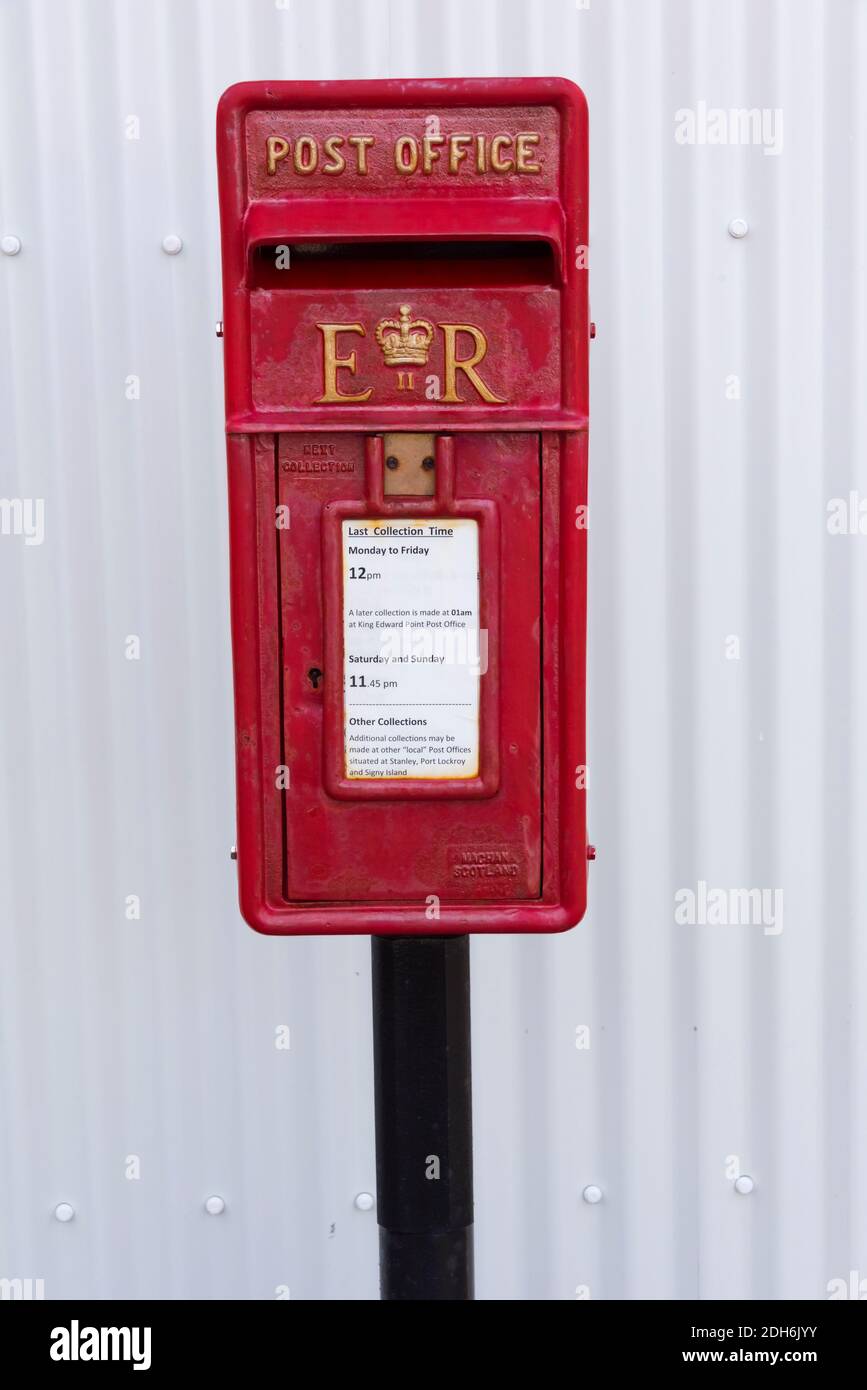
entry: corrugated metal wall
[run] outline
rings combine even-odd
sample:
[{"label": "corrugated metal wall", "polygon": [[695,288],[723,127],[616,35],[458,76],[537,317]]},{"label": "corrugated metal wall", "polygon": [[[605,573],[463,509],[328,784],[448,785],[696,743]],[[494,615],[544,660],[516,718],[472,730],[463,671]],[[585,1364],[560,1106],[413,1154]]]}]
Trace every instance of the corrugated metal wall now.
[{"label": "corrugated metal wall", "polygon": [[[44,501],[44,535],[2,534],[0,1122],[0,1277],[44,1278],[46,1296],[197,1297],[376,1297],[376,1221],[353,1200],[374,1187],[368,944],[363,940],[263,940],[242,926],[234,904],[232,742],[218,265],[213,128],[218,94],[239,78],[563,74],[583,85],[591,107],[593,361],[591,643],[591,823],[599,851],[585,925],[556,939],[473,942],[478,1291],[485,1298],[827,1297],[829,1280],[867,1277],[867,935],[864,930],[867,829],[867,537],[828,532],[828,500],[865,495],[865,5],[859,0],[474,0],[0,0],[0,236],[20,238],[20,254],[0,256],[0,494]],[[674,894],[698,884],[783,890],[783,927],[678,924]],[[679,144],[675,112],[700,107],[783,112],[766,144]],[[212,1193],[228,1204],[219,1218],[202,1209]],[[755,1180],[751,1195],[735,1193],[738,1172]],[[161,250],[167,234],[184,239],[180,255]],[[291,1049],[274,1047],[279,1026],[291,1028]],[[585,1184],[602,1188],[601,1204],[582,1201]]]}]

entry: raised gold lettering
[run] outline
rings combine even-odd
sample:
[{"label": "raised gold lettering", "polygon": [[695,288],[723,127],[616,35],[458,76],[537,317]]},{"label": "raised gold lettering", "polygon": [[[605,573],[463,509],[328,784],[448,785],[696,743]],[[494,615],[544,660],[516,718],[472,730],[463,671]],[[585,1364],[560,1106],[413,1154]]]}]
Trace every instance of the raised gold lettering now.
[{"label": "raised gold lettering", "polygon": [[331,163],[327,163],[322,166],[322,173],[330,175],[339,175],[346,169],[346,160],[340,152],[340,148],[345,142],[343,137],[338,135],[331,135],[324,140],[324,151]]},{"label": "raised gold lettering", "polygon": [[[440,323],[444,338],[445,391],[441,399],[446,403],[461,403],[464,399],[457,393],[457,372],[463,372],[483,400],[489,403],[504,403],[503,399],[494,394],[481,378],[475,369],[485,357],[488,345],[484,332],[474,325]],[[476,348],[471,356],[461,359],[457,355],[457,335],[464,332],[473,339]]]},{"label": "raised gold lettering", "polygon": [[505,135],[497,135],[491,140],[490,151],[490,161],[492,170],[499,173],[511,172],[514,168],[514,162],[512,158],[505,159],[501,157],[500,151],[505,148],[510,147],[512,143],[512,137]]},{"label": "raised gold lettering", "polygon": [[266,167],[268,175],[275,175],[277,164],[286,157],[290,150],[289,142],[278,136],[269,136],[266,140]]},{"label": "raised gold lettering", "polygon": [[317,142],[310,136],[301,136],[295,141],[294,158],[294,167],[297,174],[308,175],[314,173],[318,165],[318,159],[319,155]]},{"label": "raised gold lettering", "polygon": [[516,137],[516,164],[518,173],[541,173],[541,167],[538,163],[533,161],[532,154],[533,147],[538,146],[541,139],[540,133],[532,132],[521,132]]},{"label": "raised gold lettering", "polygon": [[439,147],[445,143],[445,137],[441,136],[425,136],[422,144],[423,156],[422,166],[424,174],[431,174],[434,162],[440,159]]},{"label": "raised gold lettering", "polygon": [[375,144],[375,138],[371,136],[353,136],[348,137],[348,143],[356,149],[356,170],[359,175],[368,175],[367,149]]},{"label": "raised gold lettering", "polygon": [[472,143],[472,136],[468,134],[454,134],[449,137],[449,174],[458,174],[461,164],[467,157],[466,147]]},{"label": "raised gold lettering", "polygon": [[[539,174],[544,171],[538,155],[543,136],[536,130],[492,135],[457,131],[446,135],[436,133],[440,127],[431,124],[423,138],[409,133],[395,137],[391,148],[394,168],[399,175],[410,176],[420,173],[429,176],[447,171],[452,177],[471,170],[481,175],[517,173],[523,175]],[[270,134],[265,140],[265,164],[268,175],[275,175],[280,164],[288,159],[295,174],[309,176],[318,171],[330,176],[341,175],[347,172],[366,177],[370,172],[371,152],[378,139],[372,135],[345,135],[334,133],[322,138],[309,135],[286,137]]]},{"label": "raised gold lettering", "polygon": [[317,328],[323,333],[323,394],[318,399],[317,403],[364,402],[371,396],[373,387],[356,394],[343,393],[339,390],[337,378],[338,369],[344,369],[355,375],[358,354],[353,350],[345,357],[337,357],[337,334],[342,333],[355,333],[365,337],[365,327],[360,323],[341,324],[337,323],[317,323]]},{"label": "raised gold lettering", "polygon": [[418,166],[419,153],[417,142],[413,136],[407,135],[398,138],[395,144],[394,156],[396,172],[409,175],[415,173]]}]

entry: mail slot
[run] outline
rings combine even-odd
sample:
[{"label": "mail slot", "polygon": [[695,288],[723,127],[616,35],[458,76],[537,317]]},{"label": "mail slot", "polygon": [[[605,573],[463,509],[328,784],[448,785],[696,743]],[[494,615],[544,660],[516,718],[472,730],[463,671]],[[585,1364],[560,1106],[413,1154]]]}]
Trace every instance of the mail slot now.
[{"label": "mail slot", "polygon": [[417,934],[564,930],[584,915],[587,872],[585,718],[588,366],[586,102],[578,88],[561,79],[239,84],[221,97],[217,129],[222,241],[240,902],[245,920],[262,932]]}]

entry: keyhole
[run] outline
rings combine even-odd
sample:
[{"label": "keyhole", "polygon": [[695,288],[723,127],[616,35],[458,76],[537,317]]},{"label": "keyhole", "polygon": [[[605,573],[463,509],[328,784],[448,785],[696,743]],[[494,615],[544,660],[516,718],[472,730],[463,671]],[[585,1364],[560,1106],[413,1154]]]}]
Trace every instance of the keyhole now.
[{"label": "keyhole", "polygon": [[318,689],[319,682],[323,679],[323,673],[319,668],[313,667],[307,673],[314,690]]}]

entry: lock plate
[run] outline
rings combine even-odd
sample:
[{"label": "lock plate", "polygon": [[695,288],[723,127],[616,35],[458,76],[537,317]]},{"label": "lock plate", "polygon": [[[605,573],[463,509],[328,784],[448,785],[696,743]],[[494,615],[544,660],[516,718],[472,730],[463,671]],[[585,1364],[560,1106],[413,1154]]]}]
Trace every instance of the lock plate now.
[{"label": "lock plate", "polygon": [[[386,462],[383,481],[384,495],[419,496],[431,496],[435,495],[434,437],[433,433],[385,433],[384,438],[384,457]],[[396,462],[389,466],[389,459]]]}]

